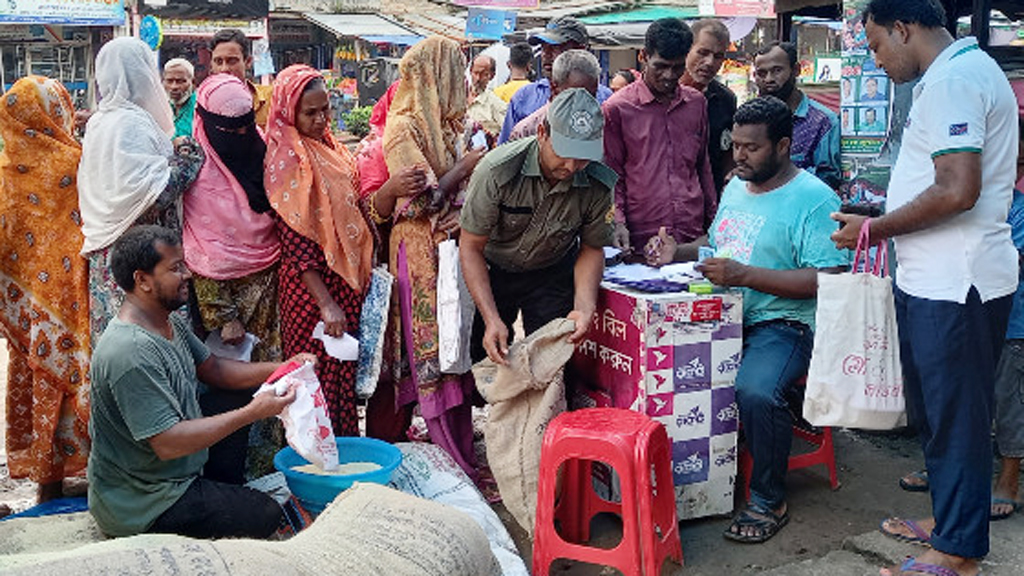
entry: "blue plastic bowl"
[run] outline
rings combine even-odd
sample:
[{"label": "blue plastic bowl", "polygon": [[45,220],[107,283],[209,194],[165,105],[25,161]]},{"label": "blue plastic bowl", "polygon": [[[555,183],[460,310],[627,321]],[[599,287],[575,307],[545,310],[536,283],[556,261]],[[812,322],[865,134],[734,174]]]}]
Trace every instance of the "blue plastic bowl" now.
[{"label": "blue plastic bowl", "polygon": [[336,437],[340,464],[355,462],[370,462],[378,464],[382,468],[370,472],[337,476],[312,474],[295,471],[294,467],[310,464],[307,460],[295,452],[289,445],[276,454],[274,460],[275,467],[284,474],[290,490],[308,512],[315,515],[319,513],[340,493],[351,486],[355,482],[366,482],[386,485],[390,480],[392,474],[402,461],[402,453],[398,448],[386,442],[372,438],[358,437]]}]

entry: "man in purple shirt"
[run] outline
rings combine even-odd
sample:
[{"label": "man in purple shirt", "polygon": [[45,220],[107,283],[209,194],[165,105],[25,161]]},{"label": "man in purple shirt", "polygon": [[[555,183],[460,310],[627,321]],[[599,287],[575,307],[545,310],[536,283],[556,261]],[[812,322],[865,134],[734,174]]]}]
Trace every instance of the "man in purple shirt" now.
[{"label": "man in purple shirt", "polygon": [[693,39],[691,29],[679,19],[667,18],[653,22],[648,28],[640,57],[643,67],[642,81],[633,83],[615,93],[603,106],[605,117],[605,163],[620,176],[615,191],[615,246],[625,250],[644,248],[650,239],[657,241],[659,229],[664,228],[679,244],[692,245],[695,258],[698,243],[703,242],[717,208],[717,195],[707,153],[708,123],[706,100],[699,91],[679,83]]},{"label": "man in purple shirt", "polygon": [[[552,97],[550,81],[554,60],[565,51],[573,49],[589,49],[589,36],[585,25],[577,19],[570,17],[560,17],[549,22],[543,31],[532,35],[529,39],[529,44],[542,45],[541,57],[543,78],[519,89],[510,100],[501,132],[498,139],[498,145],[507,142],[516,124],[549,102]],[[613,93],[608,87],[601,85],[597,91],[597,100],[602,103]]]},{"label": "man in purple shirt", "polygon": [[840,162],[840,129],[838,116],[823,105],[811,99],[795,85],[799,70],[797,49],[793,43],[775,41],[759,49],[754,59],[755,79],[759,96],[774,96],[785,102],[794,114],[793,137],[791,147],[791,159],[796,166],[814,174],[832,188],[837,189],[841,181]]}]

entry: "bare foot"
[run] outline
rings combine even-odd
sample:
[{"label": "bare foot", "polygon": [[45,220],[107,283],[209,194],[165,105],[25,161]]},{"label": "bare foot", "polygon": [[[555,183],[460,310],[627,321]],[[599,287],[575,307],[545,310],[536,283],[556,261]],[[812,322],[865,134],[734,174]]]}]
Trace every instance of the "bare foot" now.
[{"label": "bare foot", "polygon": [[[990,512],[992,518],[1000,518],[1005,517],[1013,513],[1018,507],[1014,504],[1017,500],[1020,477],[1020,465],[1021,459],[1004,457],[1001,461],[1002,465],[1000,472],[993,489],[993,501]],[[997,498],[1001,502],[995,502]]]},{"label": "bare foot", "polygon": [[922,531],[920,532],[913,530],[910,525],[911,521],[895,518],[887,518],[882,524],[882,533],[905,542],[928,544],[928,538],[932,538],[932,532],[935,528],[935,518],[930,518],[911,522]]},{"label": "bare foot", "polygon": [[63,480],[62,485],[62,492],[64,497],[83,497],[87,495],[88,489],[88,480],[84,477],[68,477]]},{"label": "bare foot", "polygon": [[[981,572],[978,560],[949,555],[933,550],[929,550],[913,560],[919,563],[940,566],[952,570],[961,576],[977,576]],[[903,571],[898,566],[890,568],[884,568],[880,570],[880,576],[907,576],[914,575],[929,576],[928,573],[913,570]]]},{"label": "bare foot", "polygon": [[44,484],[40,484],[37,489],[37,504],[61,498],[63,497],[62,481],[56,481],[58,482]]}]

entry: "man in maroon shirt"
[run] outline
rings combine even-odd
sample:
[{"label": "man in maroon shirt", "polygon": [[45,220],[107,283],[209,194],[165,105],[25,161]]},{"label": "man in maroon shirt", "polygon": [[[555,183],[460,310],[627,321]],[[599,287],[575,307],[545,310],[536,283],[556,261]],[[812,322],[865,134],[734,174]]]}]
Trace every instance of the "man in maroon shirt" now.
[{"label": "man in maroon shirt", "polygon": [[686,24],[674,17],[654,21],[648,28],[640,58],[644,66],[642,81],[630,84],[613,95],[603,106],[605,117],[605,163],[620,176],[615,191],[615,246],[625,249],[642,249],[663,227],[680,245],[691,245],[695,259],[697,246],[703,239],[716,211],[717,195],[707,152],[708,124],[706,101],[701,92],[678,83],[686,68],[686,58],[693,41],[692,32]]}]

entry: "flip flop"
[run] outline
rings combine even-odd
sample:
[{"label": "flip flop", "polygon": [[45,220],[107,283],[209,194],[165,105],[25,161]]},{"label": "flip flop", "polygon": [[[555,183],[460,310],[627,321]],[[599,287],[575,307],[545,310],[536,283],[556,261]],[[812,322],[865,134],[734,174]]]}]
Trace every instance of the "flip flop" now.
[{"label": "flip flop", "polygon": [[[781,515],[777,515],[772,511],[753,504],[749,504],[744,510],[735,516],[730,526],[722,533],[725,538],[742,543],[762,543],[773,537],[782,528],[789,522],[788,510]],[[745,535],[738,531],[743,528],[753,528],[760,534],[750,535]],[[737,532],[732,531],[735,526]]]},{"label": "flip flop", "polygon": [[[925,492],[929,491],[929,487],[928,474],[926,470],[919,470],[908,474],[899,480],[899,485],[903,490],[911,492]],[[911,483],[907,482],[906,478],[912,478],[918,481],[920,483]]]},{"label": "flip flop", "polygon": [[[962,576],[954,570],[949,568],[937,565],[918,562],[916,559],[908,557],[904,563],[899,568],[901,575],[905,572],[916,572],[933,576]],[[983,576],[980,570],[976,576]]]},{"label": "flip flop", "polygon": [[993,496],[991,500],[991,506],[1000,505],[1012,505],[1012,509],[1008,512],[997,514],[990,513],[990,520],[995,521],[1002,520],[1010,517],[1020,509],[1021,504],[1013,500]]},{"label": "flip flop", "polygon": [[[928,546],[930,542],[930,533],[925,530],[916,522],[912,520],[903,519],[896,517],[883,519],[879,526],[879,531],[885,535],[903,542]],[[886,529],[886,523],[901,524],[914,533],[914,536],[908,536],[904,534]]]}]

